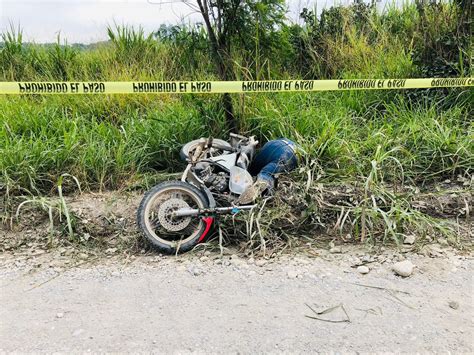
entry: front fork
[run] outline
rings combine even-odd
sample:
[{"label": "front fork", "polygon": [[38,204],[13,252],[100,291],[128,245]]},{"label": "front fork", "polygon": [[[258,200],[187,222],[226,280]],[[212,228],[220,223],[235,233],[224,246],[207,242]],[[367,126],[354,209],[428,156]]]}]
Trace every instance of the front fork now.
[{"label": "front fork", "polygon": [[224,214],[235,214],[243,210],[250,210],[257,206],[256,204],[252,205],[238,206],[228,207],[224,207],[204,208],[200,209],[182,208],[172,212],[172,216],[175,217],[198,216],[204,216]]},{"label": "front fork", "polygon": [[199,238],[199,242],[203,241],[205,237],[208,233],[214,221],[214,216],[221,214],[235,214],[242,210],[250,210],[257,206],[256,204],[243,206],[221,207],[216,207],[216,203],[210,190],[205,186],[204,182],[195,175],[191,170],[192,164],[188,164],[181,178],[181,181],[189,183],[196,186],[205,193],[209,203],[209,207],[207,208],[199,209],[183,208],[173,212],[173,217],[201,216],[206,226],[204,232]]}]

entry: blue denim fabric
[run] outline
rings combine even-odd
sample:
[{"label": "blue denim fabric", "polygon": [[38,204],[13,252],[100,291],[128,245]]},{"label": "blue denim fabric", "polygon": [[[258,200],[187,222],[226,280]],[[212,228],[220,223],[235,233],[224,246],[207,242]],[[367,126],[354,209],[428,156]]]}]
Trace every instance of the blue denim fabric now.
[{"label": "blue denim fabric", "polygon": [[284,172],[288,172],[295,169],[297,165],[297,158],[295,153],[296,145],[295,143],[287,139],[278,139],[267,142],[256,155],[249,168],[251,175],[258,175],[258,178],[262,179],[268,182],[271,188],[272,186],[273,188],[275,179],[273,175]]}]

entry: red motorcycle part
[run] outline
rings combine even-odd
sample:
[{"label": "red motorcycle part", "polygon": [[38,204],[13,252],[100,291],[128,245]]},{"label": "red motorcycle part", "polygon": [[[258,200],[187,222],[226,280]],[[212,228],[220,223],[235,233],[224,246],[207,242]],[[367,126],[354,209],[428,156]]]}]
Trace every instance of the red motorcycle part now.
[{"label": "red motorcycle part", "polygon": [[202,235],[200,236],[199,241],[200,242],[202,242],[208,233],[214,220],[214,218],[212,217],[205,217],[201,219],[206,223],[205,229]]}]

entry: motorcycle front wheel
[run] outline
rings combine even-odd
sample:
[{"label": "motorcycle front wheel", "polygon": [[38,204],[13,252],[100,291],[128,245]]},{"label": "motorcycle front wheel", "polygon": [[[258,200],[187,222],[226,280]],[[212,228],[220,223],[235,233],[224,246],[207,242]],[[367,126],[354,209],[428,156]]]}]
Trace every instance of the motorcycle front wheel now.
[{"label": "motorcycle front wheel", "polygon": [[199,189],[188,183],[180,181],[163,182],[146,193],[139,206],[137,216],[138,225],[144,235],[152,244],[155,247],[162,252],[170,254],[188,251],[198,244],[209,230],[211,221],[207,220],[201,216],[194,216],[174,217],[172,213],[177,210],[183,208],[200,209],[209,207],[206,197]]}]

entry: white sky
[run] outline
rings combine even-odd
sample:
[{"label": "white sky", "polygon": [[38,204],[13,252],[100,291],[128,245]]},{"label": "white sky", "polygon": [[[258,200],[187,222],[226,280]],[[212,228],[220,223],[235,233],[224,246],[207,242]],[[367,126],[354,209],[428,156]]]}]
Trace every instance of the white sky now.
[{"label": "white sky", "polygon": [[[69,43],[90,43],[107,39],[105,27],[115,22],[136,26],[140,25],[148,32],[158,29],[161,24],[176,24],[182,22],[200,20],[197,14],[192,15],[188,6],[177,0],[0,0],[0,32],[2,32],[12,24],[21,26],[26,41],[33,41],[38,43],[55,42],[59,32],[62,39],[67,39]],[[338,3],[347,3],[351,0],[288,0],[289,17],[296,21],[301,8],[317,5],[318,13],[323,8]],[[382,0],[384,3],[389,0]]]}]

